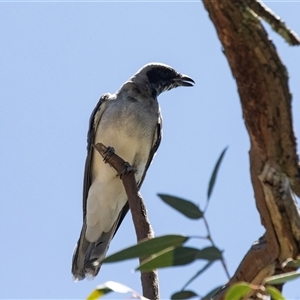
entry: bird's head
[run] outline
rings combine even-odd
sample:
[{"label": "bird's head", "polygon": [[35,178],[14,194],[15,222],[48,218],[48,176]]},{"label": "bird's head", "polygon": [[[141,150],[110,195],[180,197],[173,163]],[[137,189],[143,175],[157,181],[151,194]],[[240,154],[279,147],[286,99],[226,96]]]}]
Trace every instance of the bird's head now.
[{"label": "bird's head", "polygon": [[145,84],[150,86],[152,95],[154,97],[156,97],[163,92],[179,86],[191,86],[195,83],[193,79],[188,76],[179,73],[169,66],[161,63],[149,63],[141,68],[131,79],[134,82],[141,84]]}]

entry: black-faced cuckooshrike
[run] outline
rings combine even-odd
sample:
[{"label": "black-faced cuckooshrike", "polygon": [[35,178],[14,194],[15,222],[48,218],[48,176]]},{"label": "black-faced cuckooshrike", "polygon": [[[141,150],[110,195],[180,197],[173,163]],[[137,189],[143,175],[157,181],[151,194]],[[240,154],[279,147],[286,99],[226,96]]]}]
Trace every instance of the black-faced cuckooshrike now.
[{"label": "black-faced cuckooshrike", "polygon": [[140,188],[153,157],[159,146],[161,140],[162,120],[157,97],[163,92],[179,86],[193,86],[194,82],[190,77],[179,73],[169,66],[158,63],[150,63],[143,67],[127,81],[120,88],[115,94],[103,94],[92,113],[89,124],[87,154],[84,176],[83,193],[83,224],[79,239],[74,251],[72,265],[72,272],[75,280],[81,280],[86,277],[91,278],[95,277],[98,273],[111,241],[121,223],[129,209],[127,198],[122,182],[113,168],[104,162],[100,154],[92,146],[100,142],[107,146],[113,147],[118,155],[136,169],[135,176],[138,187]]}]

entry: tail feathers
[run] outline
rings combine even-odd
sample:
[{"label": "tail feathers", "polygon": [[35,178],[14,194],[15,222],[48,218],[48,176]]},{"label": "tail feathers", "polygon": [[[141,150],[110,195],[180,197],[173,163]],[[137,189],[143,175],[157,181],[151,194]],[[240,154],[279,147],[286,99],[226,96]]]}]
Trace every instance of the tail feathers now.
[{"label": "tail feathers", "polygon": [[100,269],[101,265],[101,261],[104,259],[109,247],[111,241],[115,233],[119,219],[119,217],[114,224],[109,232],[103,232],[97,241],[92,243],[88,241],[85,237],[86,229],[86,223],[84,222],[81,232],[80,237],[74,250],[72,262],[72,273],[75,281],[82,280],[86,278],[93,279],[98,273]]}]

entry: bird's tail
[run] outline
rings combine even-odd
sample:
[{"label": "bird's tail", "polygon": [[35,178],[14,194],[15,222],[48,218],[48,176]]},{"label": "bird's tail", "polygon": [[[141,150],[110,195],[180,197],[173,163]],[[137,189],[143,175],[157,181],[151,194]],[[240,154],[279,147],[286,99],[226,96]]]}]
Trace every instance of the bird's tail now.
[{"label": "bird's tail", "polygon": [[99,271],[101,266],[101,262],[104,258],[109,247],[111,241],[116,231],[119,218],[114,224],[109,232],[103,232],[99,238],[96,242],[90,242],[85,238],[86,228],[86,223],[84,222],[79,239],[75,247],[73,255],[72,264],[72,273],[75,281],[86,279],[84,278],[93,279],[97,275]]}]

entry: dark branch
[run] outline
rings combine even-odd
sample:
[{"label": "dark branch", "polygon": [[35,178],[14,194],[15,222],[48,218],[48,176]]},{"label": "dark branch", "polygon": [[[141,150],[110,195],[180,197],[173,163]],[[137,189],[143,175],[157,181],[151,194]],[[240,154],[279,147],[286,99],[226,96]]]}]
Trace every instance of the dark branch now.
[{"label": "dark branch", "polygon": [[[138,190],[133,171],[127,172],[129,165],[121,158],[115,153],[110,153],[107,157],[106,147],[101,143],[97,143],[94,147],[100,154],[111,166],[115,168],[123,183],[126,193],[128,197],[128,201],[137,237],[138,242],[149,239],[155,237],[150,223],[148,219],[147,213],[142,197]],[[141,272],[141,280],[143,291],[143,296],[149,299],[159,299],[159,293],[158,274],[156,270],[150,272]],[[140,258],[140,262],[141,262],[143,258]]]}]

